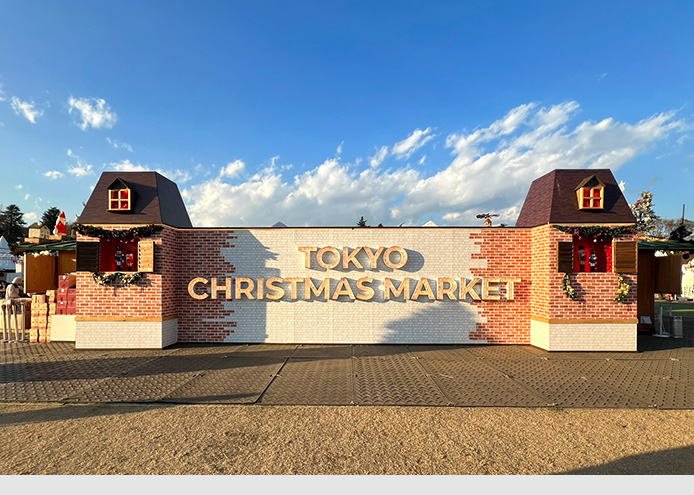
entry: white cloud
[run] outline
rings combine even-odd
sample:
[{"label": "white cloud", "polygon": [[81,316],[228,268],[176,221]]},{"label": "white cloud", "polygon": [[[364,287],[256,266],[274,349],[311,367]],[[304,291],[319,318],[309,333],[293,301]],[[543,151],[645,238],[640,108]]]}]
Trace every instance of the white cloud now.
[{"label": "white cloud", "polygon": [[427,156],[425,155],[423,155],[420,159],[418,163],[419,165],[423,165],[425,163]]},{"label": "white cloud", "polygon": [[30,122],[35,124],[37,118],[43,115],[43,111],[36,109],[34,102],[21,101],[18,97],[13,96],[10,100],[11,107],[17,115],[25,117]]},{"label": "white cloud", "polygon": [[68,101],[69,109],[69,113],[75,111],[79,112],[79,117],[81,120],[80,128],[85,130],[89,127],[98,128],[112,128],[118,119],[117,115],[111,109],[106,103],[104,99],[94,98],[77,98],[70,97]]},{"label": "white cloud", "polygon": [[134,152],[132,146],[127,143],[123,142],[119,142],[115,140],[111,140],[108,136],[105,140],[115,149],[117,149],[121,148],[126,150],[130,152]]},{"label": "white cloud", "polygon": [[15,186],[15,189],[20,190],[24,189],[23,188],[23,185],[21,184],[17,184],[19,185]]},{"label": "white cloud", "polygon": [[67,168],[67,172],[77,178],[82,177],[93,175],[93,166],[87,163],[79,156],[73,153],[71,149],[67,149],[66,155],[70,157],[75,159],[76,165]]},{"label": "white cloud", "polygon": [[146,165],[139,164],[133,164],[130,160],[126,159],[119,162],[111,162],[107,168],[114,171],[155,171],[163,175],[173,181],[179,183],[185,183],[191,180],[191,176],[187,171],[183,171],[179,169],[171,170],[153,169]]},{"label": "white cloud", "polygon": [[32,222],[38,219],[38,214],[35,212],[26,212],[28,213],[24,213],[24,219],[30,221],[28,222]]},{"label": "white cloud", "polygon": [[30,194],[25,194],[24,197],[24,201],[26,201],[30,198]]},{"label": "white cloud", "polygon": [[343,147],[344,143],[344,141],[343,140],[337,148],[336,151],[336,155],[339,156],[342,154]]},{"label": "white cloud", "polygon": [[148,171],[151,169],[146,166],[138,164],[133,164],[130,160],[126,159],[119,162],[111,162],[109,165],[109,169],[115,171]]},{"label": "white cloud", "polygon": [[388,153],[388,146],[382,146],[373,156],[369,158],[369,163],[372,168],[377,168],[385,159]]},{"label": "white cloud", "polygon": [[77,177],[81,177],[93,175],[93,166],[82,162],[78,160],[78,164],[67,169],[68,173]]},{"label": "white cloud", "polygon": [[44,176],[50,179],[54,180],[63,177],[64,175],[62,172],[55,170],[51,171],[49,171],[45,173],[44,172]]},{"label": "white cloud", "polygon": [[399,159],[404,159],[408,158],[416,151],[422,147],[428,142],[436,136],[430,133],[432,128],[428,127],[423,130],[417,129],[405,139],[392,146],[392,154]]},{"label": "white cloud", "polygon": [[[354,164],[342,164],[338,158],[332,158],[303,173],[285,179],[276,167],[268,167],[239,184],[228,185],[220,177],[187,187],[182,192],[194,224],[201,226],[269,226],[280,220],[290,226],[317,225],[354,225],[362,214],[371,224],[398,225],[421,225],[427,218],[441,224],[481,225],[475,214],[489,212],[501,215],[493,221],[513,226],[530,183],[535,179],[556,168],[609,168],[615,171],[635,156],[645,153],[658,141],[662,141],[670,134],[683,132],[688,126],[683,120],[676,120],[674,112],[657,114],[635,123],[618,122],[613,119],[576,121],[580,108],[575,101],[546,107],[530,104],[519,106],[486,127],[450,134],[445,143],[451,151],[451,160],[431,173],[406,167],[379,169],[379,152],[369,160],[376,160],[376,166],[360,172]],[[430,135],[426,129],[415,142],[419,143]]]},{"label": "white cloud", "polygon": [[[242,161],[237,159],[236,161],[230,162],[225,166],[221,168],[219,175],[219,179],[226,178],[234,178],[240,175],[245,169],[245,163]],[[273,157],[272,162],[272,166],[274,167],[277,157]]]}]

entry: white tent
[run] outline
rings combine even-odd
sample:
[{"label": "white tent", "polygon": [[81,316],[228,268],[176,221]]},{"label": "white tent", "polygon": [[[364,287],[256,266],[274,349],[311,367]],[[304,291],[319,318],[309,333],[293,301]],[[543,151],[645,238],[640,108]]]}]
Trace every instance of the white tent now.
[{"label": "white tent", "polygon": [[15,266],[14,259],[15,257],[9,248],[8,243],[4,237],[5,236],[0,236],[0,271],[15,271]]}]

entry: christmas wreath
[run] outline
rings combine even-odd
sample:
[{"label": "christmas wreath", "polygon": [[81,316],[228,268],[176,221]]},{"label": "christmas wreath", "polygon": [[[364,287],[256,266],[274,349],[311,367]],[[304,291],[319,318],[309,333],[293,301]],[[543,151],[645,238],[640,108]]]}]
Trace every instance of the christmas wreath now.
[{"label": "christmas wreath", "polygon": [[139,227],[133,227],[128,229],[116,230],[118,229],[111,230],[78,224],[74,226],[78,233],[87,236],[102,239],[113,239],[120,240],[136,238],[149,237],[155,233],[162,230],[162,226],[153,224]]},{"label": "christmas wreath", "polygon": [[570,281],[569,275],[565,274],[563,278],[562,285],[562,289],[564,293],[568,298],[572,300],[576,300],[576,296],[575,289],[571,286]]},{"label": "christmas wreath", "polygon": [[619,277],[617,294],[614,300],[615,302],[620,303],[624,302],[629,292],[631,285],[625,282],[624,276],[620,274]]},{"label": "christmas wreath", "polygon": [[553,225],[553,227],[563,232],[571,234],[575,236],[591,238],[602,238],[611,239],[626,233],[633,233],[633,227],[627,226],[614,227],[614,228],[602,226],[571,226]]},{"label": "christmas wreath", "polygon": [[121,272],[116,272],[102,275],[97,272],[93,274],[93,278],[96,283],[100,285],[111,285],[117,283],[121,283],[127,286],[138,282],[142,278],[143,274],[142,272],[127,273]]}]

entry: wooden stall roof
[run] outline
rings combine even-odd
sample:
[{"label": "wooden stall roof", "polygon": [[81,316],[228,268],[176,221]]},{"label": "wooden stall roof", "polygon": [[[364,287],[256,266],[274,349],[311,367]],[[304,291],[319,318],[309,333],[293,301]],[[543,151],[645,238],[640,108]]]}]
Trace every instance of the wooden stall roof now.
[{"label": "wooden stall roof", "polygon": [[35,243],[23,243],[14,247],[14,252],[16,253],[28,251],[76,251],[76,239],[67,239],[59,241]]},{"label": "wooden stall roof", "polygon": [[662,240],[639,240],[638,245],[639,250],[662,251],[689,252],[694,253],[694,241],[684,241]]}]

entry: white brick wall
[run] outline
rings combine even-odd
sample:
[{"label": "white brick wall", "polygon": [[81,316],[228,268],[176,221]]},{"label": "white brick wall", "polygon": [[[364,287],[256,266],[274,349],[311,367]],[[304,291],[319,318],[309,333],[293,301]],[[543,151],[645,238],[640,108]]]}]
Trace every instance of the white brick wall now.
[{"label": "white brick wall", "polygon": [[622,351],[633,352],[637,350],[637,323],[548,323],[532,319],[531,324],[531,345],[550,351]]},{"label": "white brick wall", "polygon": [[75,344],[75,349],[123,349],[127,348],[136,349],[160,349],[176,343],[177,339],[178,325],[176,318],[160,322],[133,321],[121,322],[95,321],[76,321]]},{"label": "white brick wall", "polygon": [[[235,332],[228,337],[229,342],[355,343],[470,343],[469,332],[476,330],[476,322],[484,322],[476,307],[466,302],[452,301],[430,301],[426,296],[414,301],[383,300],[383,279],[387,277],[399,281],[407,277],[412,278],[410,291],[422,276],[434,283],[438,277],[472,277],[471,268],[486,268],[486,260],[471,258],[480,249],[469,238],[478,229],[402,229],[356,228],[350,231],[343,229],[292,229],[236,230],[235,248],[221,248],[221,255],[237,269],[235,274],[217,274],[220,279],[226,276],[256,278],[283,277],[312,277],[316,286],[326,277],[332,278],[331,285],[333,290],[341,277],[347,277],[355,289],[357,278],[373,276],[376,294],[372,300],[366,302],[342,297],[338,301],[317,299],[303,300],[303,284],[299,285],[299,300],[290,300],[288,293],[281,301],[243,299],[224,303],[234,313],[226,320],[238,322]],[[367,256],[362,251],[357,257],[365,269],[344,270],[341,265],[329,272],[319,266],[313,252],[311,269],[305,268],[304,254],[298,250],[298,246],[336,247],[340,252],[345,245],[351,249],[366,245],[374,250],[381,246],[389,247],[395,245],[408,250],[408,263],[401,269],[393,270],[380,261],[376,270],[371,269]]]}]

